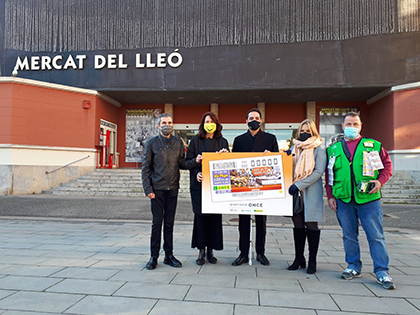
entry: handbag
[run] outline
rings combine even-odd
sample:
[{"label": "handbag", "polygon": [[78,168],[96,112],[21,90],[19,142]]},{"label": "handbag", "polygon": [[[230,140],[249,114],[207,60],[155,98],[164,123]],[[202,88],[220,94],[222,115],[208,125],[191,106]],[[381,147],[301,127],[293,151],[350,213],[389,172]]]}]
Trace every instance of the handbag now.
[{"label": "handbag", "polygon": [[295,216],[303,214],[304,210],[303,196],[300,190],[297,190],[293,195],[293,216]]}]

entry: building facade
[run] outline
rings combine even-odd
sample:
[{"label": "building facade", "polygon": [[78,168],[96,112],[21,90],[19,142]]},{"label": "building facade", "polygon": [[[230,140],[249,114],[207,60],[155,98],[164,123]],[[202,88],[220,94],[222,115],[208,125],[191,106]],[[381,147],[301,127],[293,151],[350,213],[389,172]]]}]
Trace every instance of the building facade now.
[{"label": "building facade", "polygon": [[[249,109],[257,107],[262,111],[266,130],[276,134],[280,147],[286,148],[298,124],[307,117],[315,120],[327,145],[339,132],[342,115],[353,109],[360,112],[364,125],[362,135],[380,140],[390,153],[396,170],[420,173],[420,105],[420,37],[419,2],[412,0],[348,0],[330,1],[320,0],[290,1],[270,0],[140,0],[1,0],[0,5],[0,175],[5,179],[0,182],[0,194],[36,193],[99,167],[139,167],[145,140],[156,133],[156,117],[161,111],[173,114],[176,132],[186,143],[195,134],[202,114],[210,110],[217,113],[224,127],[224,134],[231,143],[234,137],[246,129],[245,116]],[[70,163],[68,167],[49,173]]]}]

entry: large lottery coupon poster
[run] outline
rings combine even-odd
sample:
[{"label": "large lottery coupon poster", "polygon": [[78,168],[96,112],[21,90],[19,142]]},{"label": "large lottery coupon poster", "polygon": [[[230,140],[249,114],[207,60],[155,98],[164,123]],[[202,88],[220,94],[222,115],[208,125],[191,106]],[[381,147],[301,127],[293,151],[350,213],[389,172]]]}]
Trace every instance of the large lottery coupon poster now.
[{"label": "large lottery coupon poster", "polygon": [[270,153],[266,154],[260,153],[203,153],[203,158],[202,213],[240,214],[273,215],[288,216],[292,215],[292,197],[288,193],[288,189],[292,183],[292,157],[282,153]]}]

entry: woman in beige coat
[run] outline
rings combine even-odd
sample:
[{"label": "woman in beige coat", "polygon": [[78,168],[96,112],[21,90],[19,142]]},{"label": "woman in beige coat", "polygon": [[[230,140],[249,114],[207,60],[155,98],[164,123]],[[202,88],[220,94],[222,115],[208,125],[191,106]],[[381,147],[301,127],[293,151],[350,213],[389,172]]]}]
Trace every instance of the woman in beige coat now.
[{"label": "woman in beige coat", "polygon": [[292,217],[294,225],[293,231],[295,248],[295,258],[293,264],[288,267],[288,270],[296,270],[300,268],[306,268],[306,263],[304,255],[304,250],[306,238],[308,239],[309,251],[309,261],[307,271],[308,275],[316,272],[316,258],[318,250],[320,238],[320,231],[318,227],[318,222],[324,222],[324,212],[323,195],[322,176],[326,168],[327,158],[325,149],[322,144],[322,140],[313,121],[307,119],[301,123],[293,140],[294,145],[291,150],[293,155],[293,161],[294,179],[293,184],[289,189],[289,194],[293,195],[296,191],[300,190],[303,195],[304,213]]}]

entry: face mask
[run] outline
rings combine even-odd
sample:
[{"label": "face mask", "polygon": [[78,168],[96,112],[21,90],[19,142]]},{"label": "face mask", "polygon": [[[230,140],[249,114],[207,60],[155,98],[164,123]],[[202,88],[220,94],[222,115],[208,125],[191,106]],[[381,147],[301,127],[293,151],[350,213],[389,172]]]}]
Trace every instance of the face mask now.
[{"label": "face mask", "polygon": [[173,131],[173,126],[169,125],[163,125],[165,126],[161,126],[161,133],[165,136],[166,136],[170,135]]},{"label": "face mask", "polygon": [[311,136],[311,134],[309,133],[304,132],[300,133],[300,135],[299,140],[303,142],[310,138]]},{"label": "face mask", "polygon": [[261,123],[255,120],[248,122],[248,124],[247,124],[249,128],[249,129],[254,130],[256,130],[260,128]]},{"label": "face mask", "polygon": [[349,139],[355,139],[359,134],[359,128],[351,127],[345,127],[344,132],[345,136]]},{"label": "face mask", "polygon": [[204,130],[208,133],[212,133],[216,131],[216,124],[214,123],[205,123],[204,126]]}]

